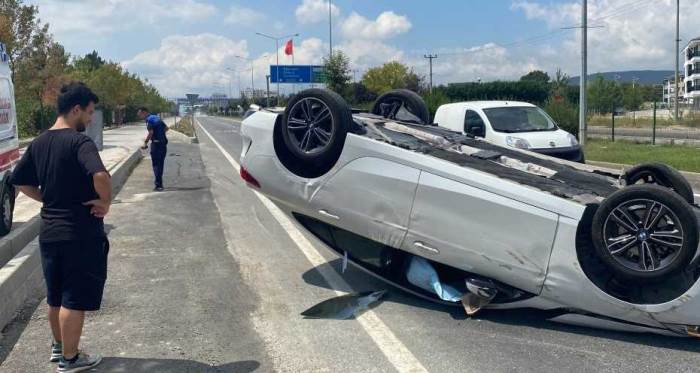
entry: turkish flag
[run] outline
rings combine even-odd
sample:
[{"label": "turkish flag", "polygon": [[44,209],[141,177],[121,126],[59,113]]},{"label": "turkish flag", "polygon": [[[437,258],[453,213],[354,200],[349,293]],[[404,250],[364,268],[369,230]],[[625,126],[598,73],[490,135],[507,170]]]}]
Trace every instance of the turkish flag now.
[{"label": "turkish flag", "polygon": [[293,55],[293,40],[291,39],[286,43],[284,51],[286,55]]}]

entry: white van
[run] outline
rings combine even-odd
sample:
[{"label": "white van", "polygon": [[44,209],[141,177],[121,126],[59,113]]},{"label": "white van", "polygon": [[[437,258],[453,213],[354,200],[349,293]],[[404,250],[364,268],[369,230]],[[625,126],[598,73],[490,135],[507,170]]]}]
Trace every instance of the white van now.
[{"label": "white van", "polygon": [[10,232],[13,220],[13,212],[16,194],[15,189],[10,182],[10,177],[15,165],[18,161],[20,157],[16,111],[14,93],[14,87],[12,82],[8,56],[6,52],[6,46],[0,42],[0,180],[2,180],[0,187],[0,235],[5,235]]},{"label": "white van", "polygon": [[497,145],[514,147],[576,162],[584,162],[584,154],[575,136],[559,128],[551,117],[543,110],[534,105],[525,102],[503,101],[477,101],[446,104],[439,107],[433,120],[439,126],[483,138]]}]

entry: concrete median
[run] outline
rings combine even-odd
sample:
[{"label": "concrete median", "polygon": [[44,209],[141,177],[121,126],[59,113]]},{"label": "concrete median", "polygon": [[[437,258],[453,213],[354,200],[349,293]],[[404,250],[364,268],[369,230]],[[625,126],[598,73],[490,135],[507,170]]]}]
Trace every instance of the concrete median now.
[{"label": "concrete median", "polygon": [[[9,235],[5,236],[0,243],[0,330],[12,320],[17,312],[28,298],[34,296],[40,296],[45,293],[37,235],[39,234],[40,218],[38,214],[11,231]],[[112,177],[113,196],[117,194],[143,156],[137,146],[130,146],[129,152],[111,165],[106,165]]]}]

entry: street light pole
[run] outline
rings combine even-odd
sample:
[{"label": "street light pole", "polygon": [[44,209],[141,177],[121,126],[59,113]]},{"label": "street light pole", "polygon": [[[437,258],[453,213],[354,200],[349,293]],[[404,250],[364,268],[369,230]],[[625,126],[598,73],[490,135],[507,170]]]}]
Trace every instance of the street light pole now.
[{"label": "street light pole", "polygon": [[332,58],[333,52],[332,31],[332,5],[331,0],[328,0],[329,21],[329,46],[330,50],[329,59]]},{"label": "street light pole", "polygon": [[674,92],[675,100],[675,104],[674,121],[677,122],[679,118],[679,63],[679,44],[680,40],[679,31],[679,19],[680,15],[679,6],[680,8],[679,1],[681,0],[677,0],[676,24],[675,57],[675,94]]},{"label": "street light pole", "polygon": [[580,88],[579,138],[579,143],[583,146],[585,145],[587,132],[586,124],[587,104],[587,99],[586,95],[587,91],[586,87],[587,75],[587,27],[588,29],[587,20],[587,0],[582,0],[582,12],[581,16],[582,20],[582,26],[581,30],[582,34],[581,39],[581,56],[582,60],[581,65]]},{"label": "street light pole", "polygon": [[255,33],[258,35],[270,39],[274,40],[276,48],[276,64],[277,86],[277,107],[280,103],[280,86],[279,63],[279,41],[283,39],[297,37],[299,36],[299,32],[291,35],[284,36],[278,37],[280,36],[272,36],[268,35],[258,32]]}]

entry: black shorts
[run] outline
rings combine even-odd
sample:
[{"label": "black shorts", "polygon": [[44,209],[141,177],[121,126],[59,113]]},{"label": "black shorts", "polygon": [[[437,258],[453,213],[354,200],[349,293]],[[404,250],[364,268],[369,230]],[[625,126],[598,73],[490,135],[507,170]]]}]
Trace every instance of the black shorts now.
[{"label": "black shorts", "polygon": [[101,304],[104,286],[107,275],[107,260],[109,249],[109,242],[106,237],[87,240],[68,241],[48,243],[40,243],[43,270],[47,288],[47,303],[53,307],[62,307],[74,310],[89,311],[99,310]]}]

